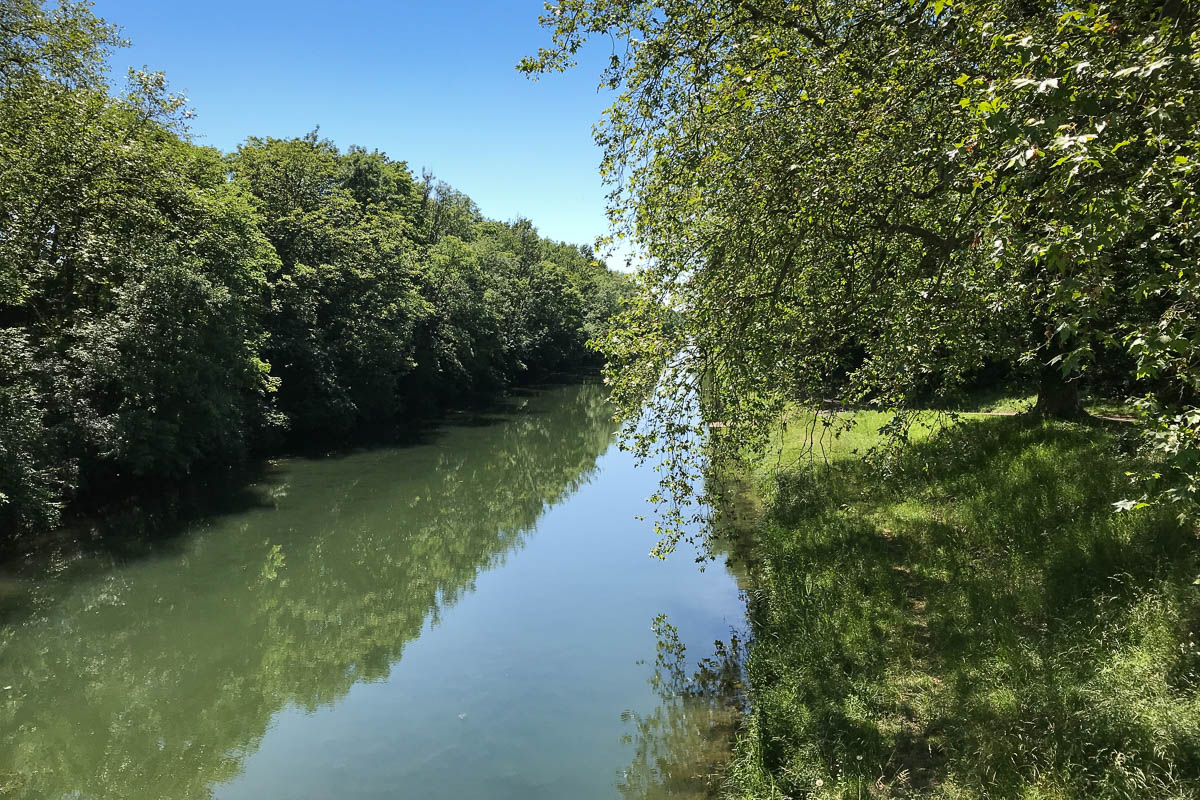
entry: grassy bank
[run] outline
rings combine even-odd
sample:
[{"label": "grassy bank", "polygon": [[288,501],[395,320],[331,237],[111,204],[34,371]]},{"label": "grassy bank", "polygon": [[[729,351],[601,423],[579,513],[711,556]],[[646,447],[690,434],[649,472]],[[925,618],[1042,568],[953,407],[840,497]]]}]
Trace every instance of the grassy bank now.
[{"label": "grassy bank", "polygon": [[[1021,417],[978,417],[933,437],[921,431],[894,471],[870,466],[860,457],[884,417],[864,412],[855,431],[833,443],[816,467],[759,468],[765,508],[755,531],[759,578],[750,609],[755,641],[747,664],[753,707],[730,772],[732,795],[745,798],[862,797],[1016,798],[1021,797],[1200,797],[1200,540],[1160,510],[1114,514],[1112,504],[1128,494],[1118,426],[1040,422]],[[771,467],[790,464],[802,452],[807,426],[794,423],[781,433],[782,456],[772,456]]]}]

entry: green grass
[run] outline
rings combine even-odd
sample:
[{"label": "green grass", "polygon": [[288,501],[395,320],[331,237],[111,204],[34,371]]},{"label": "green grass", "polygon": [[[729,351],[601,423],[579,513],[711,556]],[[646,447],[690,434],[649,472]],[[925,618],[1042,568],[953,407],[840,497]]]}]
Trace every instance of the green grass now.
[{"label": "green grass", "polygon": [[856,428],[835,440],[812,469],[802,457],[806,430],[799,417],[776,435],[784,469],[760,468],[765,508],[756,529],[757,588],[749,594],[754,643],[747,665],[753,705],[730,770],[729,790],[734,797],[1138,798],[1200,798],[1200,546],[1196,534],[1155,508],[1116,515],[1111,504],[1129,492],[1119,426],[1038,422],[1024,417],[976,417],[936,435],[920,430],[894,469],[883,470],[857,457],[878,440],[874,432],[886,417],[864,411]]}]

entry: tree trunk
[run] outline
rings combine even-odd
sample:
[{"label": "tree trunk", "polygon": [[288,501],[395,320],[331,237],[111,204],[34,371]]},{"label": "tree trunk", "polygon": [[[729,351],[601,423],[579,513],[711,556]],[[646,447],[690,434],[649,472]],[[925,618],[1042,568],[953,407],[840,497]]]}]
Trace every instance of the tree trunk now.
[{"label": "tree trunk", "polygon": [[1080,394],[1078,380],[1066,380],[1056,365],[1044,365],[1041,371],[1038,394],[1036,404],[1033,410],[1035,414],[1048,418],[1065,419],[1078,418],[1085,415]]}]

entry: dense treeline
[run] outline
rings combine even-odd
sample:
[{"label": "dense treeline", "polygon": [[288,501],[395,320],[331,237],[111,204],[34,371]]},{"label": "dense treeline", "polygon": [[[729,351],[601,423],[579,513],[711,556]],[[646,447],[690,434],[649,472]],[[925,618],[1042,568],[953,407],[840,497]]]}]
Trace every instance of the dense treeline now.
[{"label": "dense treeline", "polygon": [[2,532],[52,526],[70,500],[144,477],[172,480],[292,439],[333,438],[360,426],[411,419],[462,398],[495,392],[515,381],[591,360],[584,343],[603,329],[625,292],[625,281],[595,258],[590,249],[547,241],[525,220],[507,223],[485,220],[469,197],[374,150],[340,150],[314,133],[298,139],[250,138],[232,155],[190,143],[182,99],[167,92],[162,74],[132,72],[129,91],[114,97],[105,78],[104,56],[121,43],[114,30],[80,3],[44,8],[33,0],[3,0],[0,4],[0,520]]}]

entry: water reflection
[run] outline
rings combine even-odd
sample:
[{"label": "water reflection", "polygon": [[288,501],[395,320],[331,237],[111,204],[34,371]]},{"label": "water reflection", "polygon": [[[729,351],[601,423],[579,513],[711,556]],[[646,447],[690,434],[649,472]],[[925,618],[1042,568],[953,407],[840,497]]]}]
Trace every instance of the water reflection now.
[{"label": "water reflection", "polygon": [[517,548],[543,512],[585,483],[614,433],[602,386],[586,385],[530,395],[498,423],[452,428],[431,445],[287,463],[256,489],[257,507],[195,525],[183,535],[132,559],[111,555],[49,565],[40,576],[7,581],[7,622],[0,631],[0,797],[209,798],[214,785],[237,776],[247,755],[256,751],[274,715],[290,704],[310,711],[340,698],[356,683],[386,679],[407,645],[474,586],[475,578]]},{"label": "water reflection", "polygon": [[677,631],[662,615],[652,625],[657,637],[657,655],[650,683],[661,702],[648,716],[626,711],[622,718],[634,729],[625,739],[634,746],[635,756],[617,784],[622,796],[631,800],[703,800],[720,797],[721,783],[745,705],[745,689],[742,669],[744,646],[737,634],[732,632],[729,642],[714,642],[714,655],[700,661],[698,668],[689,675],[686,651]]}]

